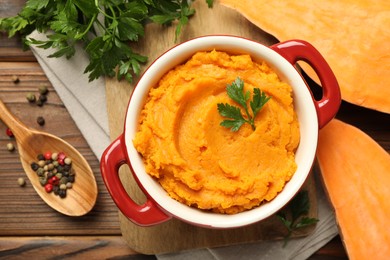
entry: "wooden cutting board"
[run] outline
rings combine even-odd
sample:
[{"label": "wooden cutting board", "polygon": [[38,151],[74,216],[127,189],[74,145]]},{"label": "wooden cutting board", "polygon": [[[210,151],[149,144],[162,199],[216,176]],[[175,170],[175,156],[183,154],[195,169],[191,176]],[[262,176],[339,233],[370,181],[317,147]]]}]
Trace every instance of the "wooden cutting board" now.
[{"label": "wooden cutting board", "polygon": [[[132,249],[143,254],[155,254],[180,251],[194,248],[213,247],[266,240],[282,239],[286,234],[287,230],[276,217],[272,216],[261,222],[245,227],[226,230],[214,230],[192,226],[175,219],[170,220],[162,224],[150,227],[140,227],[134,224],[120,213],[120,221],[123,237]],[[155,25],[147,25],[145,36],[134,48],[140,53],[149,57],[149,63],[177,43],[199,36],[214,34],[224,34],[241,36],[269,45],[276,43],[276,39],[262,31],[250,23],[240,15],[232,10],[215,3],[213,8],[209,9],[203,0],[199,0],[193,5],[197,12],[191,19],[188,25],[183,30],[179,40],[174,42],[174,28]],[[106,85],[107,105],[111,139],[113,140],[123,132],[124,120],[128,102],[133,86],[125,82],[118,82],[114,79],[106,79]],[[139,203],[145,202],[145,198],[134,180],[128,166],[122,166],[120,170],[120,177],[127,192]],[[311,204],[310,217],[317,217],[317,207],[313,177],[309,177],[303,189],[308,190]],[[294,237],[306,235],[313,231],[314,227],[310,227],[292,235]]]}]

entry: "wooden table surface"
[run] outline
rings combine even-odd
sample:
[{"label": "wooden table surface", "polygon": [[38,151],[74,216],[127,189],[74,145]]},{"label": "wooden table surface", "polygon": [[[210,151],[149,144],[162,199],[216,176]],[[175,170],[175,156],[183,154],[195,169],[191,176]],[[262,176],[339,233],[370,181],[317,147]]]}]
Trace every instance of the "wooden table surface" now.
[{"label": "wooden table surface", "polygon": [[[4,257],[8,259],[23,259],[28,257],[44,259],[60,257],[102,259],[110,258],[139,259],[154,259],[154,256],[141,255],[129,248],[122,238],[118,218],[118,210],[108,193],[102,180],[100,173],[98,160],[94,155],[60,99],[37,62],[31,51],[22,51],[20,39],[16,37],[9,39],[5,33],[0,33],[0,98],[17,117],[28,126],[54,134],[66,140],[74,146],[85,156],[94,172],[97,181],[99,193],[97,203],[90,213],[82,217],[70,217],[62,215],[47,206],[39,197],[29,183],[21,166],[17,149],[11,153],[6,147],[7,143],[15,144],[15,140],[6,135],[6,127],[0,120],[0,175],[2,179],[0,183],[0,258]],[[390,146],[389,126],[383,122],[389,122],[390,116],[344,103],[338,117],[362,129],[382,145],[389,152]],[[348,259],[339,235],[313,255],[310,259]],[[26,94],[30,92],[37,93],[38,88],[43,85],[49,87],[48,102],[42,107],[26,102]],[[8,1],[0,0],[0,18],[16,14],[25,1],[21,0]],[[27,183],[24,187],[20,187],[17,182],[18,177],[26,177]],[[43,116],[47,123],[43,126],[38,125],[35,119],[39,116]],[[14,83],[15,75],[19,81]]]}]

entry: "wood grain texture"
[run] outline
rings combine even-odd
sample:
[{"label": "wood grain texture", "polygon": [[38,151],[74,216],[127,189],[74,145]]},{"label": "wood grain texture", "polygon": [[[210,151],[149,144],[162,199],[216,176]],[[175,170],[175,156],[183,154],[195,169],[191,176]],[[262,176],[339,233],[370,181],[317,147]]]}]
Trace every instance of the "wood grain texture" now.
[{"label": "wood grain texture", "polygon": [[143,256],[136,254],[128,247],[126,245],[122,238],[118,236],[72,236],[62,237],[57,236],[53,237],[48,237],[44,238],[40,237],[27,237],[12,239],[0,237],[0,258],[5,258],[10,260],[25,259],[76,259],[126,259],[151,260],[156,258],[153,256]]},{"label": "wood grain texture", "polygon": [[[20,120],[30,127],[57,135],[76,147],[79,152],[83,154],[90,165],[96,177],[99,193],[97,203],[91,212],[85,216],[78,218],[70,218],[55,211],[46,205],[39,197],[29,182],[23,187],[19,187],[16,181],[18,177],[26,178],[19,157],[18,150],[10,153],[6,148],[6,144],[10,142],[15,144],[15,140],[5,134],[6,126],[0,121],[0,175],[3,179],[0,183],[0,235],[68,235],[95,234],[120,234],[117,209],[107,192],[100,175],[99,163],[48,80],[37,62],[0,62],[0,97],[12,113],[16,115]],[[42,108],[27,102],[25,95],[29,92],[37,93],[40,85],[44,85],[49,88],[48,101]],[[36,121],[37,116],[43,116],[47,123],[43,126],[39,126]],[[12,80],[13,75],[18,76],[20,80],[16,85]]]}]

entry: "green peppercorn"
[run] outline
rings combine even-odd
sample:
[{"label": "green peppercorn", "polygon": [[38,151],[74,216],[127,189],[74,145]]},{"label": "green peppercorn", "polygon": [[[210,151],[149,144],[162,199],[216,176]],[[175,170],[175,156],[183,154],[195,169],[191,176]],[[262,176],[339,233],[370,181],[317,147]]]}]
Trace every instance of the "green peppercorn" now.
[{"label": "green peppercorn", "polygon": [[45,172],[43,168],[42,169],[41,167],[37,169],[36,172],[38,176],[43,176]]},{"label": "green peppercorn", "polygon": [[39,160],[37,164],[39,167],[44,167],[46,164],[44,160]]},{"label": "green peppercorn", "polygon": [[68,182],[68,178],[66,177],[62,177],[60,180],[60,184],[66,184]]},{"label": "green peppercorn", "polygon": [[32,103],[36,101],[36,96],[32,93],[30,92],[26,94],[26,98],[28,101],[28,102]]},{"label": "green peppercorn", "polygon": [[7,146],[7,150],[11,152],[15,150],[15,146],[11,143],[8,143]]},{"label": "green peppercorn", "polygon": [[61,190],[63,190],[67,189],[66,184],[60,184],[60,186],[59,186]]},{"label": "green peppercorn", "polygon": [[12,78],[12,80],[15,84],[20,82],[20,80],[18,76],[17,75],[13,75]]},{"label": "green peppercorn", "polygon": [[40,86],[38,90],[41,95],[46,95],[48,92],[48,88],[46,86],[42,85],[43,86]]},{"label": "green peppercorn", "polygon": [[[58,153],[52,153],[51,159],[53,160],[53,164],[55,160],[56,162],[58,158]],[[57,161],[57,165],[58,167],[58,163]]]},{"label": "green peppercorn", "polygon": [[71,158],[68,157],[64,159],[64,163],[67,165],[70,165],[72,162]]},{"label": "green peppercorn", "polygon": [[59,179],[61,179],[63,175],[61,174],[63,173],[58,173],[54,175]]},{"label": "green peppercorn", "polygon": [[53,170],[54,168],[54,164],[52,163],[50,163],[47,165],[49,170]]},{"label": "green peppercorn", "polygon": [[20,187],[21,185],[21,187],[25,185],[25,179],[21,177],[19,177],[17,181],[19,185]]},{"label": "green peppercorn", "polygon": [[38,116],[40,117],[37,117],[37,123],[41,126],[43,126],[45,124],[45,120],[42,116]]},{"label": "green peppercorn", "polygon": [[47,183],[47,178],[43,177],[39,177],[39,181],[42,186],[45,186]]}]

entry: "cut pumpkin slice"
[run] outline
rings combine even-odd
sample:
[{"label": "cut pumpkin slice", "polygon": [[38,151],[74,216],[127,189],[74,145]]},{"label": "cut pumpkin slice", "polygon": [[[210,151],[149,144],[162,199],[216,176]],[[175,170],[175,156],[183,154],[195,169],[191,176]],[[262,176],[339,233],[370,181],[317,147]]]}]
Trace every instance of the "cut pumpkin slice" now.
[{"label": "cut pumpkin slice", "polygon": [[[291,0],[282,1],[268,0],[220,0],[220,3],[236,10],[261,29],[273,35],[280,41],[295,39],[306,40],[315,46],[325,58],[334,72],[339,82],[343,99],[354,104],[390,114],[390,79],[389,75],[390,67],[390,1],[386,0],[373,1],[365,0],[354,1],[350,0],[343,1],[333,0],[316,1],[306,0],[295,1]],[[306,64],[300,64],[311,78],[318,81],[314,71],[308,68]]]},{"label": "cut pumpkin slice", "polygon": [[334,208],[336,217],[346,250],[350,259],[384,259],[390,256],[390,234],[388,226],[390,214],[390,155],[377,143],[362,131],[339,120],[334,119],[326,126],[320,130],[317,157],[325,189]]}]

